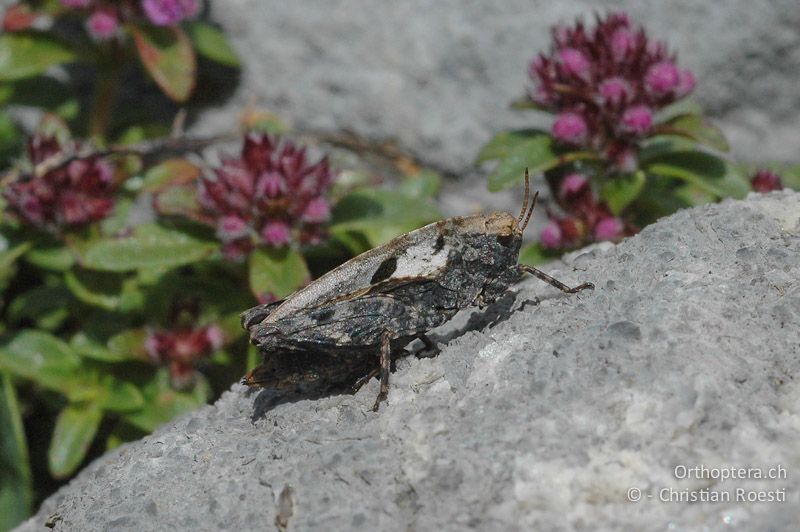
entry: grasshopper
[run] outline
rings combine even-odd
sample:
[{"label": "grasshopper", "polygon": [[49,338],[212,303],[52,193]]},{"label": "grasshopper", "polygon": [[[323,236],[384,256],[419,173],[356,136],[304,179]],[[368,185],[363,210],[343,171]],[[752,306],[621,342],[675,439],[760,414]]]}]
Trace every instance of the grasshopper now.
[{"label": "grasshopper", "polygon": [[529,177],[526,169],[524,200],[518,216],[505,212],[448,218],[399,236],[346,262],[283,300],[254,307],[242,314],[242,325],[249,333],[251,341],[264,353],[264,363],[248,373],[241,382],[250,386],[289,389],[306,384],[322,384],[329,387],[349,387],[353,393],[375,376],[380,376],[380,391],[372,408],[375,412],[388,395],[391,364],[409,342],[419,338],[433,354],[438,350],[425,333],[449,320],[460,310],[470,306],[482,307],[495,301],[527,272],[566,293],[575,293],[595,287],[588,282],[572,288],[536,268],[517,263],[523,234],[533,212],[538,194],[529,203]]}]

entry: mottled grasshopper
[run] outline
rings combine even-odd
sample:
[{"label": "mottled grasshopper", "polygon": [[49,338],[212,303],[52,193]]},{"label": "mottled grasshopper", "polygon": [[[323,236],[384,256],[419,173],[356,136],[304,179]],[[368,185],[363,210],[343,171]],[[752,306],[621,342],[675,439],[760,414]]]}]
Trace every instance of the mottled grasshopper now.
[{"label": "mottled grasshopper", "polygon": [[495,301],[526,272],[567,293],[575,293],[594,286],[588,282],[572,288],[533,267],[517,264],[523,233],[531,217],[538,195],[529,203],[529,178],[526,170],[524,202],[518,216],[505,212],[449,218],[407,233],[350,260],[283,300],[255,307],[242,314],[242,326],[249,331],[251,340],[265,355],[264,363],[247,374],[242,381],[249,386],[288,389],[312,382],[334,387],[348,387],[354,392],[373,377],[380,374],[380,390],[372,410],[388,397],[391,360],[412,340],[420,339],[430,351],[437,350],[425,333],[449,320],[460,310],[473,305],[483,306]]}]

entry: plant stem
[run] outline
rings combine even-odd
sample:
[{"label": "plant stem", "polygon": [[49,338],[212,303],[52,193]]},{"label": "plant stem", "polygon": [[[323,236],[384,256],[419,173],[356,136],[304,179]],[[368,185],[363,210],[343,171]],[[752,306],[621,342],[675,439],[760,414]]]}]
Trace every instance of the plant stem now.
[{"label": "plant stem", "polygon": [[109,126],[117,92],[120,82],[120,59],[116,45],[107,61],[102,61],[99,66],[100,70],[95,88],[89,119],[89,137],[96,137],[104,141]]}]

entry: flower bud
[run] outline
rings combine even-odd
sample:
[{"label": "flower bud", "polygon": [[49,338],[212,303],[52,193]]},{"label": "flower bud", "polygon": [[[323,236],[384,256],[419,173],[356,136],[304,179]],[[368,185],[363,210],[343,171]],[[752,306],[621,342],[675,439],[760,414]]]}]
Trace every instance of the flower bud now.
[{"label": "flower bud", "polygon": [[290,239],[290,230],[288,224],[282,221],[272,221],[265,224],[262,230],[261,235],[265,242],[271,246],[280,247],[289,243]]},{"label": "flower bud", "polygon": [[86,23],[87,29],[90,35],[97,40],[107,40],[115,36],[119,27],[119,23],[116,11],[108,8],[102,8],[94,11],[88,19]]},{"label": "flower bud", "polygon": [[569,74],[582,79],[588,79],[591,65],[589,61],[582,52],[574,48],[565,48],[559,51],[559,59],[564,68]]},{"label": "flower bud", "polygon": [[577,113],[568,111],[560,114],[556,120],[552,128],[552,133],[555,138],[564,143],[578,145],[582,144],[587,141],[588,133],[588,126],[583,116]]},{"label": "flower bud", "polygon": [[585,176],[577,173],[572,173],[563,178],[559,190],[559,197],[563,199],[568,197],[577,195],[588,189],[588,181]]},{"label": "flower bud", "polygon": [[612,35],[610,41],[610,47],[614,60],[619,62],[623,61],[626,57],[635,48],[635,35],[628,29],[623,27],[616,30]]},{"label": "flower bud", "polygon": [[670,61],[663,61],[649,66],[645,76],[645,84],[648,90],[653,94],[657,96],[663,96],[675,90],[680,85],[680,72],[674,63]]},{"label": "flower bud", "polygon": [[540,241],[543,247],[550,249],[557,249],[562,247],[562,234],[561,229],[557,221],[551,219],[545,226],[542,231],[540,237]]},{"label": "flower bud", "polygon": [[622,236],[624,229],[624,225],[620,219],[616,217],[607,217],[600,220],[594,227],[594,235],[595,239],[600,241],[607,240],[616,240]]},{"label": "flower bud", "polygon": [[775,173],[768,170],[759,170],[751,177],[751,186],[754,191],[764,193],[783,189],[783,185],[780,176]]},{"label": "flower bud", "polygon": [[171,26],[196,15],[199,10],[199,4],[197,0],[142,0],[142,7],[147,18],[154,24],[158,26]]},{"label": "flower bud", "polygon": [[631,91],[629,83],[620,77],[612,77],[603,81],[600,85],[599,90],[601,98],[606,105],[616,106],[621,105],[624,101],[630,97]]},{"label": "flower bud", "polygon": [[624,130],[628,133],[638,136],[642,136],[651,130],[653,122],[653,118],[651,110],[646,105],[639,105],[628,108],[623,114],[622,121]]}]

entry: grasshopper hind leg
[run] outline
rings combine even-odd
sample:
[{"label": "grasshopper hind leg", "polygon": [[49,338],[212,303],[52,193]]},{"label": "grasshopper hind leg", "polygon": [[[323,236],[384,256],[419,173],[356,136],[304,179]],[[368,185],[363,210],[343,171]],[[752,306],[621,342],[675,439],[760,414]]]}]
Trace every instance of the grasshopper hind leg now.
[{"label": "grasshopper hind leg", "polygon": [[381,402],[385,401],[388,397],[389,385],[389,378],[391,371],[391,340],[395,335],[391,330],[386,330],[381,337],[380,356],[380,390],[378,395],[372,408],[374,412],[378,411]]}]

